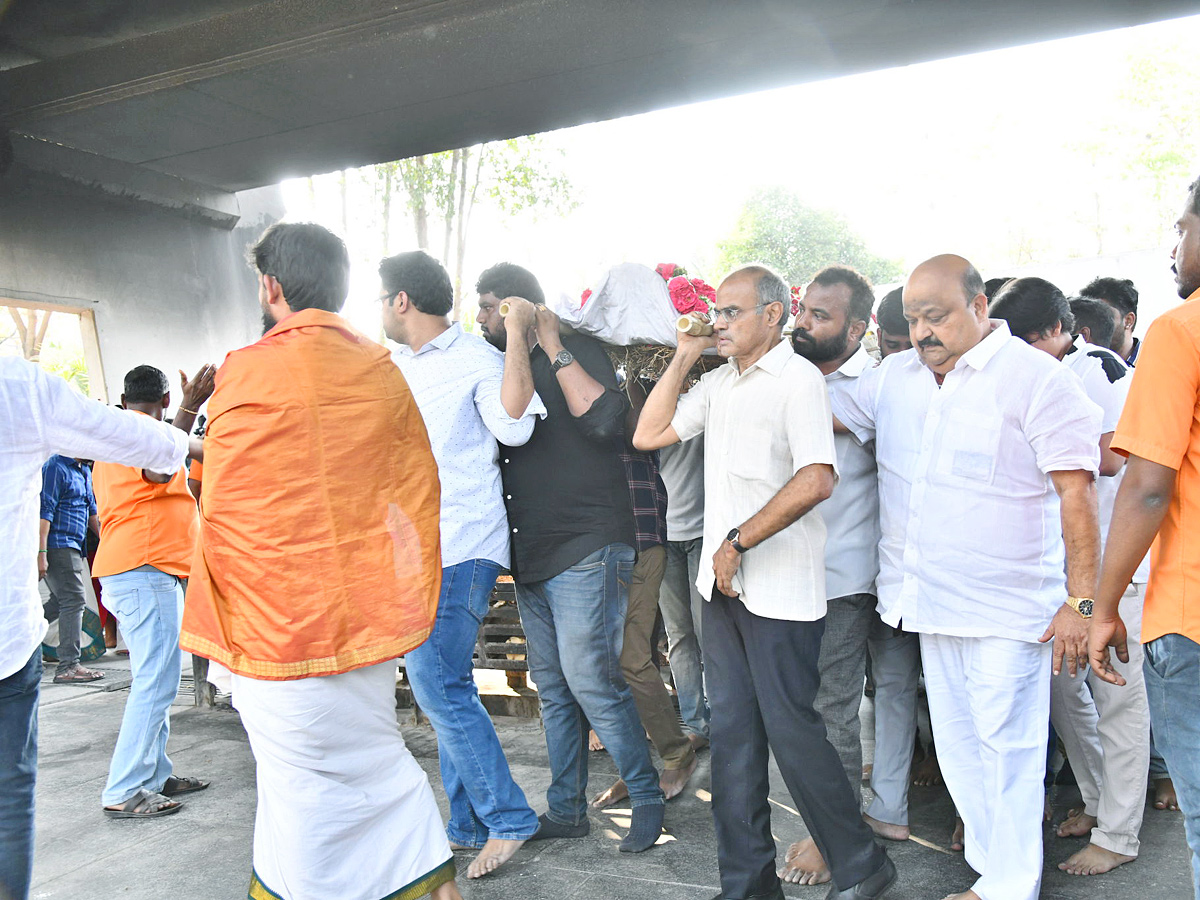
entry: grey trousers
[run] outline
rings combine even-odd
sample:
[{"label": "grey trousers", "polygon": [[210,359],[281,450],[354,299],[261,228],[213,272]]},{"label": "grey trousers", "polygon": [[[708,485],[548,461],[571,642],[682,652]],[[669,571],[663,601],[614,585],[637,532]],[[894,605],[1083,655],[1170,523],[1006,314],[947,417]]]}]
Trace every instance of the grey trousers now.
[{"label": "grey trousers", "polygon": [[669,662],[678,696],[680,715],[688,731],[707,738],[709,733],[709,709],[706,697],[702,652],[702,626],[701,611],[705,601],[695,586],[700,562],[701,538],[686,541],[669,541],[666,546],[666,565],[659,593],[658,600],[669,642]]},{"label": "grey trousers", "polygon": [[70,548],[50,548],[47,552],[48,569],[45,578],[51,599],[43,606],[45,619],[50,622],[58,620],[59,637],[57,675],[65,672],[80,662],[82,620],[85,603],[85,588],[83,578],[83,559],[80,551]]},{"label": "grey trousers", "polygon": [[917,690],[920,654],[918,635],[901,632],[883,623],[878,614],[874,594],[857,594],[829,600],[819,660],[820,683],[814,706],[824,720],[831,744],[837,751],[850,784],[856,788],[862,783],[862,757],[860,709],[865,681],[867,653],[870,653],[876,688],[876,750],[870,785],[875,796],[867,814],[880,821],[900,825],[908,825],[908,786],[917,722]]}]

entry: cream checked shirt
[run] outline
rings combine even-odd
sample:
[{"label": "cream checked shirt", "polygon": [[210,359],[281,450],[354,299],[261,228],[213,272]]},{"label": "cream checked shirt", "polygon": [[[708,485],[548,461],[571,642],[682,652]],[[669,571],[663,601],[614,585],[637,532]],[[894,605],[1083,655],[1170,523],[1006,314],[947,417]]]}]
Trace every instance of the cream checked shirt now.
[{"label": "cream checked shirt", "polygon": [[961,357],[940,388],[914,349],[891,356],[859,377],[857,393],[834,395],[834,413],[862,442],[875,438],[879,474],[882,539],[880,547],[879,611],[885,623],[918,632],[968,637],[996,636],[1036,642],[1067,597],[1059,500],[1048,473],[1072,470],[1098,471],[1101,412],[1087,397],[1077,376],[1053,357],[1011,336],[1006,322],[998,324],[990,335]]},{"label": "cream checked shirt", "polygon": [[[741,374],[733,361],[703,376],[696,386],[681,397],[671,424],[682,441],[704,433],[705,514],[701,564],[696,585],[704,599],[710,600],[715,581],[711,560],[728,532],[760,511],[799,470],[814,463],[837,466],[827,389],[818,368],[794,353],[788,341],[782,341]],[[791,525],[744,553],[732,585],[749,611],[760,617],[792,621],[814,621],[826,613],[824,550],[826,530],[818,510],[813,510]]]}]

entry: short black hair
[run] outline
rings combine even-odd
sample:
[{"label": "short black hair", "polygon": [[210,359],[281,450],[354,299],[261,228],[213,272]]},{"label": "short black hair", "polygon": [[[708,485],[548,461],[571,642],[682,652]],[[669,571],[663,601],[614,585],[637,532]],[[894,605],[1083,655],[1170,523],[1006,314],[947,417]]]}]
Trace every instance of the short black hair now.
[{"label": "short black hair", "polygon": [[851,291],[848,313],[848,321],[858,321],[869,322],[875,299],[874,288],[866,277],[851,267],[839,265],[831,265],[820,270],[812,279],[811,283],[827,287],[840,284],[846,285]]},{"label": "short black hair", "polygon": [[125,401],[129,403],[158,403],[169,393],[170,387],[167,377],[161,370],[149,365],[139,365],[127,373],[124,379],[123,393]]},{"label": "short black hair", "polygon": [[983,292],[987,297],[990,302],[1004,285],[1013,279],[1007,276],[1002,277],[997,277],[989,279],[984,282]]},{"label": "short black hair", "polygon": [[521,297],[535,304],[545,304],[545,296],[541,286],[532,272],[516,264],[505,262],[501,262],[490,267],[481,274],[476,284],[476,292],[481,295],[490,293],[501,300],[510,296]]},{"label": "short black hair", "polygon": [[1025,277],[1010,280],[993,299],[989,307],[989,316],[1006,320],[1013,335],[1024,338],[1029,335],[1044,335],[1050,332],[1060,323],[1064,332],[1073,334],[1075,325],[1068,301],[1062,291],[1049,281],[1036,277]]},{"label": "short black hair", "polygon": [[886,294],[880,304],[876,313],[876,319],[881,329],[888,333],[896,335],[907,335],[909,331],[908,323],[904,316],[903,307],[903,287],[897,287]]},{"label": "short black hair", "polygon": [[441,263],[423,250],[414,250],[383,259],[379,265],[378,270],[384,290],[390,297],[401,291],[405,292],[417,310],[430,315],[441,316],[449,313],[453,307],[454,291],[449,275]]},{"label": "short black hair", "polygon": [[1069,300],[1070,309],[1075,321],[1075,334],[1085,327],[1089,329],[1090,342],[1095,345],[1106,348],[1110,347],[1116,328],[1113,308],[1103,301],[1090,297],[1076,297]]},{"label": "short black hair", "polygon": [[1200,216],[1200,178],[1198,178],[1190,184],[1188,190],[1187,211],[1195,215]]},{"label": "short black hair", "polygon": [[1139,294],[1132,280],[1112,277],[1096,277],[1079,292],[1082,297],[1092,298],[1106,302],[1117,309],[1122,316],[1132,313],[1136,316],[1138,309]]},{"label": "short black hair", "polygon": [[277,223],[267,229],[250,251],[252,261],[259,272],[273,277],[279,282],[289,309],[294,312],[310,308],[339,312],[345,303],[349,288],[349,256],[344,242],[324,227],[311,223]]}]

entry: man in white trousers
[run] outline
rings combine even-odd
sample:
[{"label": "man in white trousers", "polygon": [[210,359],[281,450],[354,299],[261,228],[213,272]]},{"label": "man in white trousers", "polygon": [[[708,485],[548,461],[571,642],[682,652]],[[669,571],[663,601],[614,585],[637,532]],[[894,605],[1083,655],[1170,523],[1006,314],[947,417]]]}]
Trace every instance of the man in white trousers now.
[{"label": "man in white trousers", "polygon": [[1050,669],[1078,670],[1087,640],[1087,622],[1074,607],[1093,598],[1100,559],[1095,480],[1099,460],[1100,414],[1072,373],[989,319],[982,278],[968,260],[946,254],[916,267],[904,287],[903,304],[914,347],[861,374],[855,395],[833,397],[835,418],[861,441],[875,439],[880,481],[881,527],[879,598],[883,622],[919,633],[931,715],[943,776],[965,823],[965,859],[981,877],[968,890],[950,896],[957,900],[1036,900],[1041,882],[1043,783],[1050,700]]}]

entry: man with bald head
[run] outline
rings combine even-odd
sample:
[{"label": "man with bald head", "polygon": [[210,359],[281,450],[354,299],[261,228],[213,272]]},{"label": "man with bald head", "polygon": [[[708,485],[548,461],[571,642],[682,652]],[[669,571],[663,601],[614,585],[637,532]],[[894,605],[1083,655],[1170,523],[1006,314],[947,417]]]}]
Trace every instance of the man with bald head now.
[{"label": "man with bald head", "polygon": [[[883,896],[894,882],[897,872],[861,818],[858,791],[850,784],[814,705],[820,680],[818,664],[826,612],[825,524],[815,507],[830,496],[838,479],[837,455],[829,422],[829,399],[820,370],[782,339],[782,326],[790,300],[790,289],[778,275],[762,266],[749,266],[732,273],[717,289],[713,336],[680,336],[677,352],[643,407],[633,440],[636,449],[649,451],[703,435],[705,446],[705,518],[699,590],[705,598],[702,620],[706,680],[709,692],[713,804],[722,892],[717,900],[783,899],[768,806],[768,758],[772,750],[792,797],[832,875],[831,899],[870,900]],[[686,379],[704,349],[714,346],[728,364],[708,373],[681,398]]]},{"label": "man with bald head", "polygon": [[1006,323],[989,321],[983,280],[967,260],[949,255],[932,258],[914,269],[904,288],[903,305],[914,346],[860,376],[857,393],[833,397],[836,419],[861,441],[874,439],[880,477],[881,522],[879,610],[884,623],[920,634],[931,717],[943,776],[965,822],[965,858],[981,877],[955,900],[1036,900],[1042,875],[1041,820],[1051,669],[1077,671],[1086,644],[1087,624],[1079,610],[1090,611],[1100,559],[1095,479],[1099,464],[1100,412],[1068,369],[1011,334]]}]

